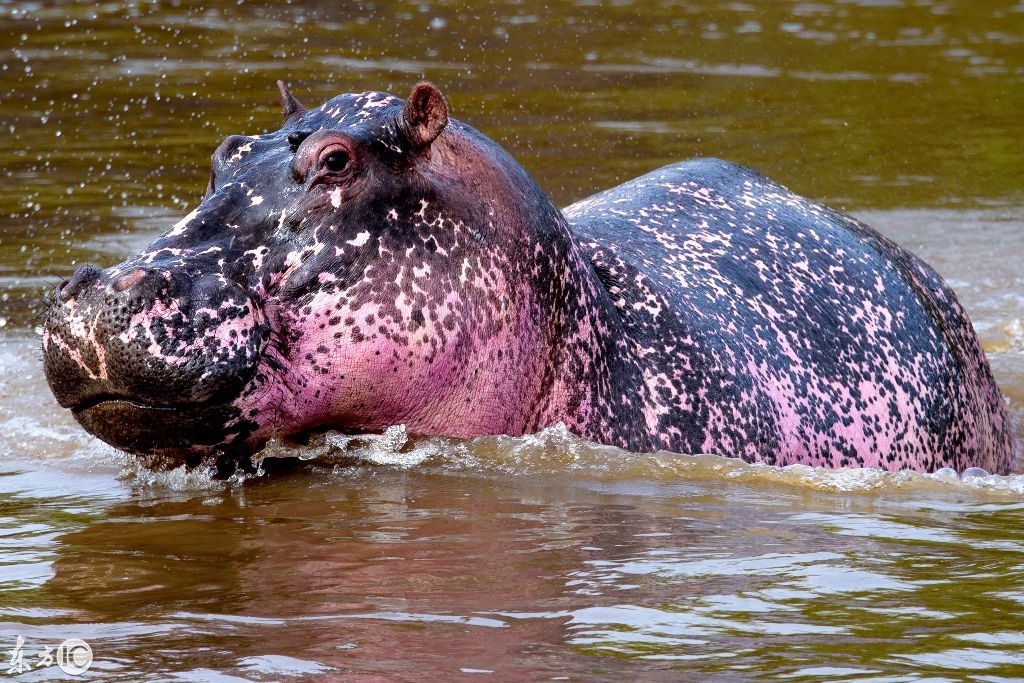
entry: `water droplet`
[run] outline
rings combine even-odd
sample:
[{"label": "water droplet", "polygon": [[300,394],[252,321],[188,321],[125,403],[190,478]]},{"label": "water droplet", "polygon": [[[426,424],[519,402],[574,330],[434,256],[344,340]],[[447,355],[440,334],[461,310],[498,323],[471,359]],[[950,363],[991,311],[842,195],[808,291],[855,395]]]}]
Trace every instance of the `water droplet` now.
[{"label": "water droplet", "polygon": [[965,469],[960,478],[965,481],[970,478],[981,477],[989,476],[989,472],[979,467],[972,467]]}]

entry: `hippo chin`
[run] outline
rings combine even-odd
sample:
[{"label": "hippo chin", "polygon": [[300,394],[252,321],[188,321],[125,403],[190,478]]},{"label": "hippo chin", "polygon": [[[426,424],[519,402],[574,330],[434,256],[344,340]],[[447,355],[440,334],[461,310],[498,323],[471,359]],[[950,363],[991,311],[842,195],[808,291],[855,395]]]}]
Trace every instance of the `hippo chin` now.
[{"label": "hippo chin", "polygon": [[213,155],[210,182],[200,205],[135,257],[104,271],[85,266],[59,288],[47,316],[42,340],[47,378],[57,398],[89,432],[119,448],[167,463],[245,460],[271,438],[330,428],[360,434],[404,423],[411,434],[465,436],[530,433],[559,422],[585,438],[631,450],[717,453],[762,463],[933,470],[945,466],[1007,472],[1016,450],[1006,407],[966,314],[951,290],[929,266],[861,222],[800,197],[749,169],[710,158],[673,164],[559,211],[521,167],[488,137],[449,117],[445,99],[433,84],[419,83],[406,102],[378,91],[340,96],[307,110],[280,84],[285,124],[274,134],[227,137]]}]

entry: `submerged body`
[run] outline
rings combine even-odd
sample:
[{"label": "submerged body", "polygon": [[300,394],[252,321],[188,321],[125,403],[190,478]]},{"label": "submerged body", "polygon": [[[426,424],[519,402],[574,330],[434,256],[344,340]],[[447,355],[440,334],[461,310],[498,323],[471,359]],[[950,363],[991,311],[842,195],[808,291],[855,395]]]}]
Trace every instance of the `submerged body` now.
[{"label": "submerged body", "polygon": [[1007,412],[970,323],[952,292],[926,264],[851,218],[801,198],[752,171],[720,161],[702,160],[672,165],[559,211],[521,167],[490,139],[447,116],[446,101],[431,84],[419,84],[407,103],[383,93],[345,94],[309,111],[282,88],[286,125],[271,135],[228,137],[215,154],[210,184],[204,202],[142,253],[106,271],[84,268],[59,289],[43,330],[44,361],[51,388],[87,429],[116,446],[168,462],[244,457],[273,437],[330,428],[353,432],[378,431],[401,422],[413,433],[459,436],[530,433],[561,421],[585,438],[634,450],[718,453],[757,462],[920,469],[981,467],[1007,472],[1014,449]]}]

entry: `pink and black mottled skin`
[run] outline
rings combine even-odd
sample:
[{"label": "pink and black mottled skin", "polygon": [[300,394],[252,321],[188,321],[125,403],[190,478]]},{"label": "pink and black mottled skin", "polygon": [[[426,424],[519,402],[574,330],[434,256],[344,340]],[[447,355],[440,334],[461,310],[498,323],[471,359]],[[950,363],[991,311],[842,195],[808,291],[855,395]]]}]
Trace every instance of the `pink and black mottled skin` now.
[{"label": "pink and black mottled skin", "polygon": [[976,466],[1006,473],[1015,455],[1008,413],[967,316],[951,290],[929,266],[861,222],[800,197],[749,169],[709,158],[671,165],[559,211],[521,167],[493,141],[449,116],[445,99],[431,83],[420,83],[407,101],[379,92],[343,95],[308,111],[281,85],[285,124],[273,134],[227,137],[214,154],[209,188],[200,205],[140,254],[108,270],[82,267],[56,293],[42,336],[46,374],[56,397],[87,430],[117,447],[161,463],[242,462],[271,438],[330,428],[361,434],[403,423],[412,434],[462,436],[531,433],[560,421],[585,438],[633,450],[717,453],[753,462],[927,470]]}]

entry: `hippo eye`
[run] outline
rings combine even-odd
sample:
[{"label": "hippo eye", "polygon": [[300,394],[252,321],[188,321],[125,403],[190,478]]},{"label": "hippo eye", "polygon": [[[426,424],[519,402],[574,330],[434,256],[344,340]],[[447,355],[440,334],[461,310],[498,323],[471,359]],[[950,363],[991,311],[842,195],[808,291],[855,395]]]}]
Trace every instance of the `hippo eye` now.
[{"label": "hippo eye", "polygon": [[322,163],[323,167],[330,172],[336,173],[342,171],[347,167],[349,160],[349,154],[341,150],[336,150],[325,156]]},{"label": "hippo eye", "polygon": [[325,131],[315,134],[302,143],[293,161],[292,171],[297,179],[306,179],[307,190],[320,183],[339,184],[346,184],[351,180],[358,168],[359,157],[358,150],[348,138],[330,131]]}]

